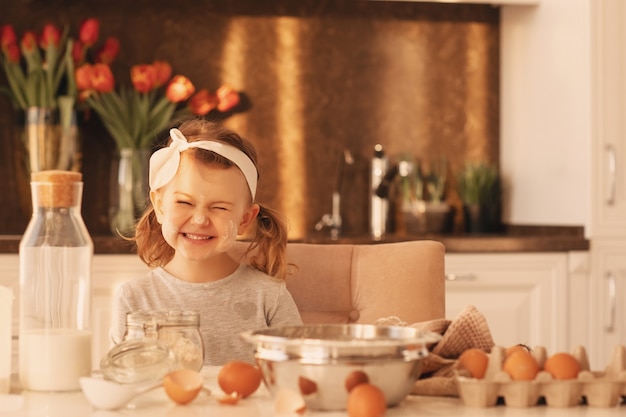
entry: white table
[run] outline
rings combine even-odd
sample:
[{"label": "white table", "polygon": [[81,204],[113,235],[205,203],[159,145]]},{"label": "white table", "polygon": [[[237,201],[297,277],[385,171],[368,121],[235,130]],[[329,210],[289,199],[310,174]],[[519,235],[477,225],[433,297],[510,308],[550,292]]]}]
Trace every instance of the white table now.
[{"label": "white table", "polygon": [[[12,400],[23,400],[23,405],[18,411],[2,412],[4,399],[0,395],[0,417],[114,417],[118,416],[141,417],[203,417],[207,416],[222,417],[268,417],[274,415],[273,402],[266,388],[262,386],[255,394],[233,406],[218,404],[214,398],[201,394],[190,404],[183,406],[175,405],[161,389],[150,392],[134,400],[127,406],[122,409],[114,411],[97,410],[92,407],[80,391],[65,393],[46,393],[14,390]],[[596,408],[585,406],[558,408],[543,406],[524,408],[517,408],[502,406],[483,408],[465,407],[458,398],[410,396],[399,405],[387,411],[386,417],[413,417],[502,416],[509,417],[522,416],[567,417],[591,416],[595,417],[626,416],[626,405],[610,408]],[[219,367],[204,369],[206,385],[219,395],[220,391],[217,386],[216,377]],[[342,417],[348,416],[346,412],[316,412],[308,411],[305,416]]]}]

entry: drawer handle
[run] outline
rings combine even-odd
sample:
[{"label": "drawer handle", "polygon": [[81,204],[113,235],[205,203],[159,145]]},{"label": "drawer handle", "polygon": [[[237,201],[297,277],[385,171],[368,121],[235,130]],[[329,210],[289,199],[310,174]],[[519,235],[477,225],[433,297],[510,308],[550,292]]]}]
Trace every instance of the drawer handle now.
[{"label": "drawer handle", "polygon": [[614,273],[610,271],[606,275],[608,282],[607,287],[608,285],[609,307],[609,321],[605,329],[607,333],[613,333],[615,329],[616,302],[616,278]]},{"label": "drawer handle", "polygon": [[607,205],[612,206],[615,202],[616,185],[617,167],[616,155],[615,148],[610,144],[605,147],[608,157],[609,188],[609,194],[606,201]]},{"label": "drawer handle", "polygon": [[458,274],[450,273],[445,275],[445,276],[446,281],[472,281],[476,280],[476,275],[472,273]]}]

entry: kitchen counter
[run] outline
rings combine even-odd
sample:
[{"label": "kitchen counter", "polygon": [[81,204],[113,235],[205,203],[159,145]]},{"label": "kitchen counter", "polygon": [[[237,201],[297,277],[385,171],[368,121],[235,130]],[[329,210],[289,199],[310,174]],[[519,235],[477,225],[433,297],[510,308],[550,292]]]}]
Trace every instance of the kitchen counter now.
[{"label": "kitchen counter", "polygon": [[[233,417],[267,417],[274,416],[272,400],[265,394],[256,394],[241,401],[236,405],[219,405],[216,401],[201,394],[191,403],[184,406],[177,406],[162,394],[146,394],[122,410],[114,411],[94,410],[80,392],[66,393],[42,393],[28,392],[23,395],[24,405],[18,411],[3,413],[0,407],[0,414],[4,417],[48,416],[137,417],[189,417],[208,416]],[[495,416],[504,417],[540,416],[545,417],[603,417],[624,416],[625,406],[606,408],[596,408],[585,406],[562,408],[543,406],[520,408],[501,406],[486,408],[464,407],[459,399],[442,397],[409,396],[405,401],[396,407],[387,410],[385,417],[474,417],[478,416],[485,417]],[[316,412],[308,411],[305,415],[309,417],[347,417],[347,413],[338,411]]]},{"label": "kitchen counter", "polygon": [[[162,389],[157,389],[132,400],[130,404],[118,411],[95,410],[80,391],[65,393],[45,393],[14,390],[10,397],[0,397],[0,413],[3,417],[50,416],[83,416],[114,417],[118,416],[183,417],[211,416],[230,417],[267,417],[275,415],[273,408],[273,401],[263,384],[256,393],[234,405],[219,405],[214,398],[201,394],[190,404],[183,406],[177,406],[167,397]],[[592,416],[597,417],[622,416],[626,410],[624,403],[614,407],[603,408],[581,405],[572,407],[560,408],[543,405],[524,408],[509,407],[502,405],[484,408],[480,408],[464,406],[459,398],[445,397],[409,396],[397,406],[387,410],[386,417],[406,417],[420,416],[427,417],[488,416],[515,417],[519,416],[572,417]],[[203,370],[206,385],[216,396],[223,395],[217,385],[216,377],[219,367],[208,367]],[[346,411],[318,412],[308,411],[305,415],[311,417],[347,417]],[[10,406],[20,408],[6,412]]]},{"label": "kitchen counter", "polygon": [[[331,240],[328,234],[314,234],[304,239],[296,240],[300,242],[326,244],[366,244],[428,239],[442,242],[446,248],[446,252],[451,253],[519,252],[552,252],[585,251],[589,249],[589,241],[584,238],[583,227],[559,227],[509,226],[503,233],[490,235],[471,235],[467,234],[443,235],[390,235],[379,241],[374,241],[368,236],[344,236],[337,240]],[[115,254],[134,253],[134,244],[116,236],[92,236],[94,243],[94,251],[98,254]],[[0,235],[0,253],[18,253],[20,235]]]}]

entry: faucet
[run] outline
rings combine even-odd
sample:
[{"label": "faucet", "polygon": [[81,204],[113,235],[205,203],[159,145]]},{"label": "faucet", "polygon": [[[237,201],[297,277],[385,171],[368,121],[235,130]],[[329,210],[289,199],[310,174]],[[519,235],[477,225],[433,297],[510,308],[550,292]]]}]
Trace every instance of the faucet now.
[{"label": "faucet", "polygon": [[340,205],[341,196],[340,192],[344,171],[346,165],[352,165],[354,162],[351,152],[346,148],[344,148],[340,160],[339,158],[338,170],[334,189],[332,195],[332,200],[331,213],[324,214],[320,220],[315,224],[315,230],[320,231],[325,228],[329,228],[331,240],[337,240],[341,233],[342,222],[341,211],[341,203]]}]

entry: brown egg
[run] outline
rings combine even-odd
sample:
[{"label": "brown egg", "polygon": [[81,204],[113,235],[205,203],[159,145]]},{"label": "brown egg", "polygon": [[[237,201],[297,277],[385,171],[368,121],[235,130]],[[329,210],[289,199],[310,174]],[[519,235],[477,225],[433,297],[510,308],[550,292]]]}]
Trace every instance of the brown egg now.
[{"label": "brown egg", "polygon": [[346,378],[345,383],[345,387],[348,393],[355,387],[360,384],[369,382],[369,377],[365,372],[358,370],[351,372]]},{"label": "brown egg", "polygon": [[461,369],[467,370],[473,378],[479,379],[483,379],[485,375],[489,359],[487,354],[483,351],[476,348],[471,348],[464,351],[460,356],[458,362],[458,367]]},{"label": "brown egg", "polygon": [[518,350],[506,357],[503,366],[503,370],[510,376],[512,380],[533,380],[539,371],[539,366],[536,360],[528,351]]},{"label": "brown egg", "polygon": [[385,415],[387,407],[384,393],[375,385],[368,383],[363,383],[354,387],[349,393],[347,403],[347,412],[349,417],[381,417]]},{"label": "brown egg", "polygon": [[318,390],[316,382],[312,380],[302,376],[299,376],[298,382],[300,393],[305,396],[314,394]]},{"label": "brown egg", "polygon": [[555,380],[576,379],[581,369],[579,363],[573,355],[563,352],[556,353],[548,358],[544,364],[544,370],[551,374]]},{"label": "brown egg", "polygon": [[526,345],[520,344],[516,344],[518,345],[513,345],[506,348],[505,353],[505,357],[508,356],[514,352],[520,350],[527,352],[530,352],[530,347],[529,349]]},{"label": "brown egg", "polygon": [[221,368],[218,374],[217,380],[220,387],[226,394],[230,394],[235,393],[242,398],[246,398],[257,390],[261,384],[262,376],[259,368],[249,363],[241,361],[230,361]]}]

